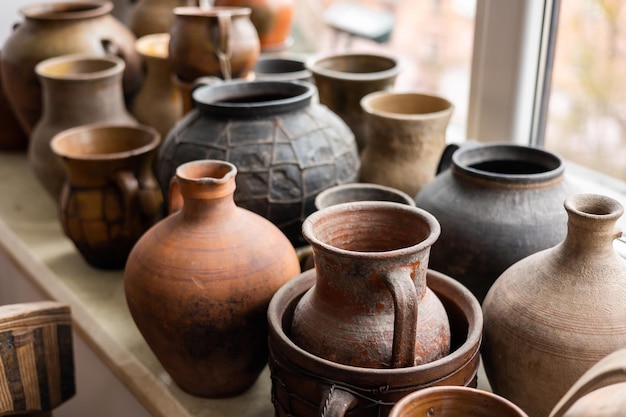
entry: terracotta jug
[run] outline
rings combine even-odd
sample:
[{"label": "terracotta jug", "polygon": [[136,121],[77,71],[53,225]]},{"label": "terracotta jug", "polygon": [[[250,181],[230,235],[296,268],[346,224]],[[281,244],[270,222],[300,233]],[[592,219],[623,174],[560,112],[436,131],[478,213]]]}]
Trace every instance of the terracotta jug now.
[{"label": "terracotta jug", "polygon": [[606,355],[626,345],[626,284],[626,261],[614,250],[613,241],[622,234],[616,223],[623,213],[623,207],[615,200],[605,196],[590,194],[577,194],[567,198],[564,203],[568,218],[566,238],[557,245],[524,258],[507,269],[495,282],[484,300],[484,342],[481,350],[487,376],[494,392],[513,401],[533,417],[546,417],[557,402],[585,371]]},{"label": "terracotta jug", "polygon": [[173,10],[175,18],[170,31],[171,37],[169,47],[169,55],[173,71],[182,82],[192,82],[201,77],[208,76],[213,76],[225,79],[245,78],[255,65],[260,53],[260,42],[255,28],[250,19],[251,10],[247,8],[233,7],[213,7],[209,8],[195,7],[178,7]]},{"label": "terracotta jug", "polygon": [[54,153],[62,162],[67,174],[60,200],[60,217],[64,232],[73,242],[86,261],[94,267],[105,269],[123,269],[130,251],[141,235],[159,219],[163,211],[162,194],[151,169],[153,160],[161,137],[153,128],[146,126],[127,126],[108,124],[90,124],[62,131],[53,138],[50,145]]},{"label": "terracotta jug", "polygon": [[137,38],[156,33],[169,33],[174,19],[173,9],[177,7],[190,6],[197,6],[200,0],[139,0],[130,13],[128,25]]},{"label": "terracotta jug", "polygon": [[356,181],[359,161],[354,136],[340,118],[326,107],[312,100],[316,91],[314,85],[305,82],[255,81],[232,81],[199,87],[193,93],[195,108],[176,124],[164,141],[159,154],[156,170],[165,196],[177,165],[207,156],[227,160],[239,168],[235,197],[236,203],[267,218],[279,227],[296,248],[307,244],[301,233],[302,221],[315,210],[313,201],[318,193],[331,186]]},{"label": "terracotta jug", "polygon": [[312,246],[316,275],[316,285],[302,297],[295,308],[291,331],[292,340],[303,349],[315,355],[338,363],[361,367],[378,368],[408,367],[433,361],[447,355],[450,349],[450,330],[447,314],[440,300],[426,285],[429,249],[441,232],[434,216],[418,208],[398,203],[365,201],[331,206],[311,214],[303,224],[303,235]]},{"label": "terracotta jug", "polygon": [[359,101],[366,95],[376,91],[392,89],[400,70],[400,60],[394,56],[380,52],[349,52],[335,52],[333,53],[318,53],[307,60],[307,67],[312,73],[319,92],[319,101],[328,107],[342,118],[354,133],[360,153],[364,149],[367,136],[367,132],[364,120],[365,116]]},{"label": "terracotta jug", "polygon": [[626,349],[622,348],[608,355],[592,366],[589,370],[584,373],[559,401],[551,412],[549,417],[622,417],[626,408]]},{"label": "terracotta jug", "polygon": [[454,109],[452,103],[441,97],[413,92],[402,92],[380,91],[366,95],[361,101],[361,106],[366,115],[364,121],[366,128],[366,143],[361,155],[360,181],[386,185],[400,190],[412,196],[416,195],[422,187],[435,177],[441,156],[446,146],[446,130]]},{"label": "terracotta jug", "polygon": [[19,9],[24,18],[3,45],[1,68],[4,88],[9,101],[25,132],[29,134],[42,115],[42,95],[39,81],[35,72],[35,66],[44,59],[70,54],[117,55],[125,61],[123,84],[125,99],[130,100],[138,91],[143,80],[140,58],[134,48],[135,37],[129,29],[110,14],[113,7],[111,2],[83,0],[79,2],[54,2],[29,5]]},{"label": "terracotta jug", "polygon": [[215,6],[246,7],[251,9],[251,20],[257,31],[260,41],[261,47],[264,52],[268,52],[286,49],[291,43],[291,32],[294,15],[294,0],[215,0],[213,4]]},{"label": "terracotta jug", "polygon": [[435,386],[416,391],[406,396],[396,403],[390,412],[388,417],[421,417],[434,416],[457,417],[529,417],[522,409],[507,399],[487,391],[469,387],[449,386]]},{"label": "terracotta jug", "polygon": [[181,210],[165,218],[144,234],[130,253],[124,274],[125,293],[132,317],[150,347],[165,369],[180,388],[193,395],[212,398],[234,396],[248,389],[257,379],[267,362],[267,308],[272,296],[281,286],[300,272],[298,258],[288,239],[271,222],[256,214],[236,206],[233,196],[237,169],[232,163],[214,160],[198,160],[183,164],[177,169],[172,194],[178,189],[184,201]]},{"label": "terracotta jug", "polygon": [[430,269],[427,274],[428,286],[442,302],[449,318],[451,334],[451,349],[450,354],[432,362],[411,367],[391,368],[366,368],[340,364],[309,353],[295,344],[291,338],[291,331],[294,309],[300,299],[315,284],[316,274],[314,270],[308,270],[286,283],[275,294],[268,309],[270,358],[269,363],[272,385],[272,395],[276,417],[319,417],[322,412],[329,416],[386,417],[394,404],[411,392],[435,385],[476,387],[479,361],[479,350],[483,325],[480,305],[475,297],[463,286],[453,279]]},{"label": "terracotta jug", "polygon": [[164,138],[174,124],[182,117],[183,111],[182,97],[179,90],[173,82],[171,66],[168,57],[168,48],[170,36],[168,33],[157,33],[140,37],[136,43],[136,49],[146,64],[146,77],[143,85],[130,107],[131,112],[139,122],[154,127]]},{"label": "terracotta jug", "polygon": [[39,63],[35,69],[42,86],[43,110],[42,117],[32,130],[28,152],[28,161],[39,181],[56,201],[59,197],[66,177],[61,161],[54,157],[50,143],[55,134],[67,129],[86,124],[102,122],[131,125],[138,123],[125,107],[122,86],[122,78],[125,65],[123,60],[115,56],[101,56],[77,54],[50,58]]},{"label": "terracotta jug", "polygon": [[442,230],[441,236],[433,246],[430,259],[430,267],[457,279],[471,290],[481,302],[492,284],[505,269],[524,257],[557,244],[565,235],[566,214],[562,208],[564,199],[579,189],[566,177],[564,164],[558,155],[541,149],[509,144],[485,144],[471,143],[462,146],[453,153],[451,162],[442,161],[443,170],[420,190],[415,199],[417,205],[433,214],[441,224]]}]

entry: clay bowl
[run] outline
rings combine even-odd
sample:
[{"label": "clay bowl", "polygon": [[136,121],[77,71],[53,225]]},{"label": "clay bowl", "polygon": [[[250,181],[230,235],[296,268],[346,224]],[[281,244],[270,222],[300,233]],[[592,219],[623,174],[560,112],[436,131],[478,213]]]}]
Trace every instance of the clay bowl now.
[{"label": "clay bowl", "polygon": [[311,269],[302,273],[281,287],[272,298],[268,310],[269,334],[269,364],[272,381],[272,397],[277,417],[295,416],[302,417],[318,417],[321,410],[339,416],[348,413],[362,417],[386,417],[395,403],[410,393],[429,386],[444,385],[476,387],[483,321],[481,308],[476,298],[462,285],[446,275],[430,270],[427,277],[428,285],[442,301],[450,320],[452,339],[452,350],[450,354],[436,361],[412,367],[388,369],[378,369],[357,367],[340,364],[318,357],[300,348],[292,342],[289,336],[293,311],[299,299],[316,281],[315,269]]},{"label": "clay bowl", "polygon": [[396,403],[389,414],[389,417],[418,417],[431,416],[464,417],[468,416],[481,417],[529,417],[523,410],[505,398],[489,392],[468,387],[450,386],[439,386],[427,388],[411,393]]},{"label": "clay bowl", "polygon": [[324,190],[317,195],[315,199],[315,208],[319,210],[333,205],[350,202],[365,201],[387,201],[400,203],[415,207],[415,201],[407,194],[395,188],[373,183],[349,183],[347,184],[342,184],[331,187]]}]

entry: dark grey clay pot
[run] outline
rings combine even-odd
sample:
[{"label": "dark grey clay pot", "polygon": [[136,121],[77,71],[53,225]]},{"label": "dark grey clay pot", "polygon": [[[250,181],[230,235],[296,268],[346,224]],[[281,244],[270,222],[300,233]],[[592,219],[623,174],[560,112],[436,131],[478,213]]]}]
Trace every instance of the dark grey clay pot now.
[{"label": "dark grey clay pot", "polygon": [[453,153],[451,164],[441,163],[443,167],[449,166],[419,192],[415,199],[417,206],[432,213],[441,224],[442,231],[439,239],[432,247],[429,267],[457,279],[471,290],[481,302],[497,277],[515,262],[535,252],[554,246],[565,237],[567,217],[562,208],[564,199],[578,191],[566,178],[563,162],[557,155],[540,149],[509,144],[472,144],[461,147]]}]

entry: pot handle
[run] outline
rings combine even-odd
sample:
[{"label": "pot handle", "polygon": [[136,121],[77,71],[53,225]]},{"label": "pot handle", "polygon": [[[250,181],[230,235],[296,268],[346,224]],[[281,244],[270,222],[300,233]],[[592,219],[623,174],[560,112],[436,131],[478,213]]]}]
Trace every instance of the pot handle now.
[{"label": "pot handle", "polygon": [[394,304],[394,330],[392,350],[392,368],[415,366],[415,348],[417,333],[418,305],[418,297],[415,285],[409,274],[404,273],[400,270],[395,270],[384,273],[382,279],[392,296]]},{"label": "pot handle", "polygon": [[571,406],[579,399],[585,395],[595,390],[620,382],[626,382],[626,348],[616,351],[603,358],[595,364],[579,378],[576,382],[559,401],[550,413],[549,417],[562,417]]},{"label": "pot handle", "polygon": [[215,53],[219,61],[223,80],[230,80],[232,75],[231,66],[231,61],[232,52],[230,46],[230,36],[232,28],[232,23],[231,14],[227,12],[217,12],[218,30],[217,36],[214,34],[213,39],[213,43],[215,46]]},{"label": "pot handle", "polygon": [[355,406],[357,402],[357,398],[352,394],[332,384],[328,389],[328,390],[320,407],[320,417],[341,417],[345,416],[346,412]]}]

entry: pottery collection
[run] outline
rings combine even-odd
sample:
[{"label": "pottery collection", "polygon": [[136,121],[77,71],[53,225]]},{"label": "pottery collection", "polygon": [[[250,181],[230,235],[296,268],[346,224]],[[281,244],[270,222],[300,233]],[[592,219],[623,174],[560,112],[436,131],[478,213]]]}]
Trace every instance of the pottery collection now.
[{"label": "pottery collection", "polygon": [[[216,399],[239,396],[252,387],[267,366],[271,377],[271,400],[277,417],[453,417],[471,415],[486,417],[611,417],[622,415],[626,402],[626,262],[613,248],[624,208],[612,197],[584,193],[566,177],[564,163],[558,155],[539,148],[503,143],[448,144],[446,134],[455,107],[443,96],[395,89],[402,62],[392,54],[366,51],[319,53],[303,56],[286,53],[291,44],[294,0],[141,0],[129,7],[127,22],[113,17],[111,1],[80,0],[28,5],[19,10],[24,19],[15,26],[0,53],[0,151],[23,152],[39,184],[56,201],[61,228],[82,259],[92,268],[123,271],[123,289],[131,317],[150,350],[177,387],[191,396]],[[477,389],[481,359],[491,392]]]},{"label": "pottery collection", "polygon": [[131,125],[137,124],[137,120],[130,114],[125,106],[122,87],[122,78],[125,65],[123,60],[113,55],[99,57],[92,55],[79,54],[61,56],[47,59],[39,63],[35,69],[42,86],[43,114],[31,132],[28,153],[28,161],[39,181],[57,202],[66,177],[61,161],[54,157],[50,144],[55,134],[71,128],[92,123],[111,123]]},{"label": "pottery collection", "polygon": [[175,125],[163,142],[157,162],[157,176],[166,196],[177,166],[185,162],[205,157],[226,160],[236,165],[238,170],[235,200],[240,206],[256,212],[276,224],[288,237],[296,248],[306,244],[301,232],[302,223],[307,215],[315,211],[314,200],[317,194],[328,187],[357,181],[359,158],[353,134],[343,121],[325,106],[311,101],[316,91],[314,85],[305,82],[257,81],[232,81],[198,87],[193,93],[195,107]]},{"label": "pottery collection", "polygon": [[124,272],[124,286],[128,304],[134,321],[153,352],[178,386],[190,394],[203,397],[218,398],[240,394],[254,383],[265,366],[267,359],[267,308],[273,293],[301,271],[295,250],[282,232],[268,220],[235,204],[234,197],[237,168],[227,161],[196,160],[177,167],[170,195],[180,193],[184,202],[179,211],[163,219],[144,234],[132,250]]}]

